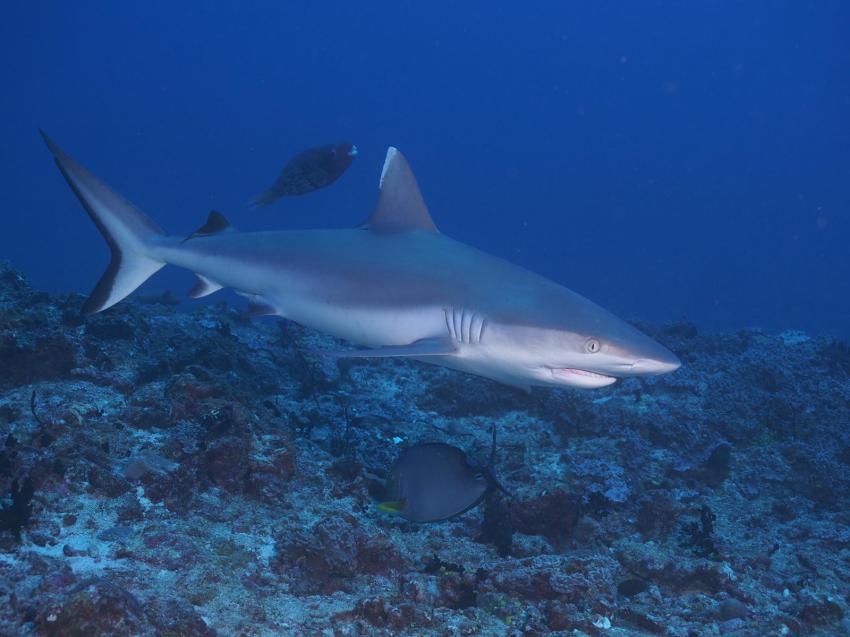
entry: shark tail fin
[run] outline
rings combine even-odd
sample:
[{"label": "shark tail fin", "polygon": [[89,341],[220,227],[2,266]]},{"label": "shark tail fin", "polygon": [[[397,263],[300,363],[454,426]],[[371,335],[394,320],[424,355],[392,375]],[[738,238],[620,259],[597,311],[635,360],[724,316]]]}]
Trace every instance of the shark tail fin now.
[{"label": "shark tail fin", "polygon": [[40,131],[60,171],[109,246],[112,254],[112,259],[106,271],[84,304],[82,310],[84,314],[91,314],[107,309],[129,295],[153,274],[163,267],[165,263],[151,256],[153,240],[165,236],[161,229],[140,210],[111,189],[60,149],[44,132]]}]

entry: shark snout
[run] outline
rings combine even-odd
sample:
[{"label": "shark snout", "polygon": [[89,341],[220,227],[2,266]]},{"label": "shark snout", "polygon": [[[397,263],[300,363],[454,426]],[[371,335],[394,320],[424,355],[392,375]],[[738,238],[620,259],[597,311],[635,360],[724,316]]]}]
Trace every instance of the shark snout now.
[{"label": "shark snout", "polygon": [[630,374],[639,375],[657,375],[669,373],[674,371],[681,367],[681,362],[677,356],[670,351],[668,355],[662,358],[648,358],[638,359],[631,367]]},{"label": "shark snout", "polygon": [[[633,330],[628,334],[628,338],[611,339],[606,348],[610,356],[599,367],[607,367],[609,374],[620,378],[639,376],[659,375],[672,372],[681,367],[681,361],[675,354],[666,347],[643,333]],[[594,371],[606,372],[600,368]]]}]

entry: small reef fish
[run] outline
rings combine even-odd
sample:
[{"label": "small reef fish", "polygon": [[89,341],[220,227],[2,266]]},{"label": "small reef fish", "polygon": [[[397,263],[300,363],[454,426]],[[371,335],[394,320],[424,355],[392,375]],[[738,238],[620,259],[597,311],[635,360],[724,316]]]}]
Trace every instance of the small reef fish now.
[{"label": "small reef fish", "polygon": [[495,488],[507,493],[493,476],[493,465],[495,453],[495,431],[494,427],[490,463],[487,467],[470,465],[464,450],[441,442],[420,443],[403,450],[391,468],[385,487],[384,496],[388,499],[378,505],[381,510],[398,514],[410,521],[419,523],[442,521],[455,517],[477,506]]},{"label": "small reef fish", "polygon": [[273,185],[254,199],[251,204],[256,207],[268,206],[283,197],[303,195],[328,186],[337,180],[348,168],[358,152],[356,146],[349,143],[343,143],[307,149],[296,156],[288,162]]}]

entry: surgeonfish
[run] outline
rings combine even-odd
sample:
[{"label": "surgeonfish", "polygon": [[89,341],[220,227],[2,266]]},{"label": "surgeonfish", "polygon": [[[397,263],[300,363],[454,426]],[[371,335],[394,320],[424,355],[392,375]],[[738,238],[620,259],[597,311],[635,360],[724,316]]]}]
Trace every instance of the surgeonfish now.
[{"label": "surgeonfish", "polygon": [[446,520],[458,516],[480,504],[489,492],[496,488],[507,493],[494,477],[492,468],[495,451],[495,428],[493,428],[493,438],[490,464],[485,467],[470,465],[463,450],[441,442],[420,443],[403,450],[391,468],[385,487],[386,500],[378,505],[381,510],[397,514],[413,522],[433,522]]},{"label": "surgeonfish", "polygon": [[252,201],[252,205],[258,207],[270,205],[282,197],[303,195],[328,186],[338,179],[347,169],[357,154],[357,148],[349,142],[307,149],[298,154],[286,164],[275,183]]}]

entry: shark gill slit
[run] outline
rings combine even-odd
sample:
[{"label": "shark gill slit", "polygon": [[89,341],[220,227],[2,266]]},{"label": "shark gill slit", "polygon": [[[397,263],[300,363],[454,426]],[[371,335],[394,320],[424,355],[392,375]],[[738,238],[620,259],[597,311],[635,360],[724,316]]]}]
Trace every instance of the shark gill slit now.
[{"label": "shark gill slit", "polygon": [[467,318],[471,318],[471,314],[468,314],[465,308],[463,308],[461,316],[461,321],[462,341],[466,343],[471,343],[471,335],[469,331],[470,322]]},{"label": "shark gill slit", "polygon": [[449,312],[448,308],[444,307],[444,316],[448,334],[454,340],[454,335],[452,329],[449,319]]},{"label": "shark gill slit", "polygon": [[478,344],[482,342],[486,328],[487,322],[487,318],[475,311],[464,308],[444,307],[444,318],[447,331],[450,338],[456,342],[463,344]]},{"label": "shark gill slit", "polygon": [[482,316],[477,313],[473,313],[472,319],[470,321],[470,342],[476,344],[481,342],[482,329],[484,320]]},{"label": "shark gill slit", "polygon": [[457,310],[453,308],[452,313],[452,318],[454,330],[454,337],[458,342],[462,342],[462,340],[458,318]]}]

